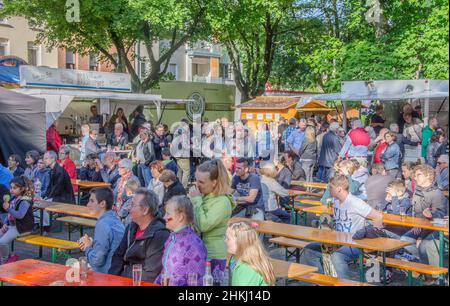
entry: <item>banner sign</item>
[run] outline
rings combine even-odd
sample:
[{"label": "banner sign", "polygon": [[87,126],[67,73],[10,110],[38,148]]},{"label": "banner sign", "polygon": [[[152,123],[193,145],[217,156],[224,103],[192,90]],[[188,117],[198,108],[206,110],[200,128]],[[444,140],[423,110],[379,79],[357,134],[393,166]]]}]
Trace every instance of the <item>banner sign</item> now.
[{"label": "banner sign", "polygon": [[58,88],[111,91],[126,92],[131,92],[131,80],[130,75],[123,73],[115,73],[77,70],[67,69],[58,69],[42,67],[38,67],[26,65],[22,65],[20,68],[20,87]]}]

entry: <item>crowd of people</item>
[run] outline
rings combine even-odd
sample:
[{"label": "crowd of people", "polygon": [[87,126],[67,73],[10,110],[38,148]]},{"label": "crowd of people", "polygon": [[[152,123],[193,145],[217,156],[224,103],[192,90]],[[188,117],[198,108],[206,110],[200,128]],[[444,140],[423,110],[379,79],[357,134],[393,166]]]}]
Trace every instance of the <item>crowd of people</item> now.
[{"label": "crowd of people", "polygon": [[[261,123],[252,130],[250,123],[243,119],[232,126],[226,118],[204,123],[201,128],[201,145],[193,136],[194,127],[185,119],[170,132],[168,126],[147,121],[139,107],[133,113],[129,124],[121,108],[106,124],[93,105],[90,121],[99,125],[99,130],[83,125],[81,129],[80,162],[71,159],[71,148],[63,144],[53,124],[47,132],[48,151],[43,155],[36,151],[26,152],[24,164],[19,155],[10,155],[7,167],[0,165],[0,201],[6,216],[0,231],[0,263],[11,261],[9,244],[20,234],[39,230],[38,215],[33,215],[33,203],[41,199],[58,202],[75,203],[75,193],[82,193],[79,204],[88,206],[97,219],[93,238],[86,235],[77,241],[93,270],[131,278],[133,264],[142,264],[144,281],[163,283],[169,275],[171,285],[188,285],[188,275],[197,274],[199,286],[208,266],[216,283],[223,282],[227,265],[231,270],[230,281],[232,285],[275,285],[275,275],[266,249],[253,220],[270,220],[275,222],[290,223],[289,190],[293,180],[324,182],[328,184],[321,200],[324,205],[331,201],[334,208],[334,230],[357,234],[371,225],[388,237],[414,242],[393,255],[409,260],[439,265],[435,249],[436,231],[383,226],[382,212],[410,215],[431,220],[448,216],[448,201],[441,191],[448,190],[448,153],[447,130],[440,127],[437,118],[430,118],[425,126],[411,104],[406,104],[397,122],[386,127],[382,106],[377,106],[375,115],[365,125],[358,119],[350,121],[350,131],[345,131],[337,120],[327,121],[322,118],[280,120],[278,124]],[[342,246],[331,253],[331,261],[339,278],[350,278],[349,263],[358,258],[361,250]],[[301,262],[319,268],[319,272],[324,273],[321,244],[311,242],[302,253]],[[98,187],[86,192],[71,184],[73,179],[109,183],[111,187]],[[99,132],[105,131],[107,143],[102,147],[97,140]],[[49,232],[49,215],[44,213],[43,232]],[[233,217],[248,217],[248,222],[228,222]],[[131,155],[120,153],[129,146],[133,148]],[[204,154],[194,154],[199,150]]]}]

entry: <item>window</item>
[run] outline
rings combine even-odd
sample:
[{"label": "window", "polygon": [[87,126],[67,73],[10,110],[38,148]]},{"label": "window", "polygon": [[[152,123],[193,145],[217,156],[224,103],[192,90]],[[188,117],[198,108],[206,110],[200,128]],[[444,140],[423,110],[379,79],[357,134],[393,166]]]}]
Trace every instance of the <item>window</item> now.
[{"label": "window", "polygon": [[9,54],[9,41],[6,39],[0,38],[0,56],[5,56]]},{"label": "window", "polygon": [[97,71],[98,69],[98,60],[96,55],[94,54],[90,54],[89,57],[89,70],[93,70]]},{"label": "window", "polygon": [[66,69],[75,69],[75,55],[73,51],[68,49],[66,49]]},{"label": "window", "polygon": [[177,74],[177,64],[174,64],[170,63],[167,70],[167,74],[172,74],[176,81],[178,79]]},{"label": "window", "polygon": [[232,69],[231,65],[227,64],[225,64],[221,63],[220,65],[219,72],[219,76],[224,79],[231,80],[232,78]]},{"label": "window", "polygon": [[37,66],[38,64],[38,56],[39,46],[35,45],[34,42],[28,42],[28,64],[30,65]]}]

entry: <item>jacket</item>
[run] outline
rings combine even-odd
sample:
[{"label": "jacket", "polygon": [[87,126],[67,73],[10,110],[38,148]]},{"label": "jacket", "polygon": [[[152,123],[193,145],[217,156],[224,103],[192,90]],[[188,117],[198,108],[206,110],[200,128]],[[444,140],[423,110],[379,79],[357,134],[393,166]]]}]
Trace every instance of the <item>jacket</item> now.
[{"label": "jacket", "polygon": [[119,245],[123,237],[125,229],[123,225],[113,210],[109,210],[104,213],[97,221],[96,223],[92,245],[85,249],[85,254],[94,271],[103,273],[107,273],[110,268],[112,256]]},{"label": "jacket", "polygon": [[436,142],[430,142],[427,148],[426,160],[426,164],[427,164],[434,168],[436,167],[436,163],[439,156],[436,155],[441,144],[442,143]]},{"label": "jacket", "polygon": [[276,178],[277,182],[283,187],[286,189],[289,189],[291,184],[292,178],[292,172],[286,167],[282,167],[284,168],[280,171],[279,172]]},{"label": "jacket", "polygon": [[341,150],[342,146],[337,135],[333,131],[329,131],[324,135],[321,148],[319,155],[318,166],[326,167],[331,168],[338,157]]},{"label": "jacket", "polygon": [[97,173],[96,168],[82,167],[80,170],[80,177],[79,175],[80,180],[83,180],[97,182],[103,182],[103,180],[100,171],[98,172]]},{"label": "jacket", "polygon": [[377,206],[383,211],[388,213],[391,214],[399,215],[400,213],[400,208],[403,207],[406,214],[407,215],[411,215],[412,213],[412,205],[411,200],[408,195],[406,192],[402,197],[400,197],[396,196],[391,198],[393,199],[389,202],[385,200],[379,204],[381,205]]},{"label": "jacket", "polygon": [[368,146],[370,143],[370,137],[366,130],[362,128],[355,128],[350,131],[347,136],[344,144],[339,154],[341,158],[350,157],[348,158],[355,157],[366,157],[368,154]]},{"label": "jacket", "polygon": [[97,154],[97,155],[103,151],[97,141],[98,140],[95,140],[90,137],[89,137],[86,142],[85,147],[85,156],[86,156],[90,154]]},{"label": "jacket", "polygon": [[314,161],[314,163],[317,159],[317,141],[315,140],[310,142],[305,139],[304,139],[301,146],[299,150],[299,154],[300,159],[309,159]]},{"label": "jacket", "polygon": [[54,167],[50,172],[50,180],[48,188],[46,192],[42,197],[45,198],[51,198],[53,202],[75,203],[74,191],[72,187],[71,180],[66,170],[63,169],[60,165],[56,163]]},{"label": "jacket", "polygon": [[116,187],[116,185],[120,177],[117,164],[110,169],[105,166],[100,172],[102,179],[104,182],[111,183],[111,189],[113,189],[113,191]]},{"label": "jacket", "polygon": [[111,266],[108,272],[110,274],[132,278],[132,266],[135,264],[142,264],[142,281],[150,282],[154,282],[156,278],[160,273],[162,268],[162,260],[164,245],[170,234],[165,227],[164,220],[160,218],[155,218],[147,227],[141,237],[135,239],[135,235],[139,226],[133,221],[126,229],[123,237],[111,260]]},{"label": "jacket", "polygon": [[[140,141],[136,147],[136,151],[135,152],[136,156],[142,155],[144,157],[144,161],[140,160],[141,164],[143,162],[147,167],[152,161],[156,160],[155,159],[154,147],[152,142],[150,139],[146,142]],[[139,152],[138,151],[138,150],[143,150]]]},{"label": "jacket", "polygon": [[162,202],[163,204],[164,192],[164,187],[163,183],[156,178],[152,178],[147,188],[150,190],[152,190],[158,197],[160,205]]},{"label": "jacket", "polygon": [[448,200],[443,194],[441,190],[439,190],[437,186],[433,185],[426,188],[416,186],[412,199],[413,212],[412,215],[413,217],[424,218],[423,211],[427,208],[431,208],[432,218],[443,218],[447,214],[448,208]]},{"label": "jacket", "polygon": [[[76,180],[77,178],[76,166],[74,162],[69,158],[66,158],[61,166],[65,169],[68,174],[70,178]],[[78,190],[78,186],[76,185],[71,186],[73,187],[74,192],[77,192]],[[58,161],[59,165],[61,161],[59,159]]]},{"label": "jacket", "polygon": [[413,146],[417,146],[418,144],[418,142],[414,142],[410,140],[402,134],[398,133],[397,135],[396,142],[399,146],[403,157],[405,156],[405,145]]},{"label": "jacket", "polygon": [[46,192],[50,183],[50,175],[51,169],[46,167],[42,170],[38,170],[35,177],[34,184],[36,184],[38,180],[40,181],[41,185],[40,194],[38,194],[38,196],[43,197],[43,194],[44,196]]},{"label": "jacket", "polygon": [[165,188],[165,191],[162,204],[163,204],[164,207],[165,205],[169,199],[170,199],[174,196],[181,195],[186,195],[186,190],[178,179],[176,179],[176,181],[171,185],[167,188]]},{"label": "jacket", "polygon": [[265,207],[265,212],[270,212],[275,210],[279,208],[278,206],[277,195],[281,197],[285,197],[289,196],[288,191],[284,188],[273,178],[262,175],[261,178],[262,196]]},{"label": "jacket", "polygon": [[143,115],[137,115],[139,116],[135,117],[131,123],[130,133],[132,137],[133,138],[137,136],[138,135],[139,127],[147,121]]},{"label": "jacket", "polygon": [[124,131],[120,138],[117,138],[115,134],[114,133],[108,137],[108,139],[107,144],[112,146],[115,147],[120,147],[120,148],[124,147],[129,143],[128,134],[125,132]]},{"label": "jacket", "polygon": [[436,174],[436,182],[439,189],[444,190],[448,190],[449,188],[449,168],[445,168],[440,171],[440,172]]},{"label": "jacket", "polygon": [[397,143],[394,142],[386,147],[382,154],[381,152],[380,158],[384,166],[386,171],[395,169],[399,169],[402,157],[401,153],[400,148]]},{"label": "jacket", "polygon": [[10,182],[13,178],[13,174],[5,167],[1,164],[0,165],[0,184],[5,186],[5,187],[9,189],[10,187]]},{"label": "jacket", "polygon": [[[31,199],[23,198],[18,198],[13,206],[11,201],[11,204],[7,211],[7,213],[13,217],[13,221],[19,233],[20,234],[32,231],[34,226],[33,204]],[[7,224],[12,225],[8,215]]]},{"label": "jacket", "polygon": [[374,208],[382,202],[383,202],[386,196],[386,189],[389,184],[393,181],[394,177],[387,175],[376,174],[376,175],[369,176],[365,184],[365,187],[367,199],[367,204]]},{"label": "jacket", "polygon": [[216,196],[212,194],[208,194],[210,195],[198,196],[191,198],[193,204],[194,212],[195,228],[201,237],[208,251],[207,255],[209,260],[214,259],[226,259],[227,252],[224,240],[226,230],[232,211],[236,206],[235,202],[231,195]]},{"label": "jacket", "polygon": [[53,123],[48,129],[47,128],[46,135],[47,151],[51,151],[58,152],[62,144],[62,140],[56,129],[56,128]]},{"label": "jacket", "polygon": [[172,232],[166,242],[165,241],[162,263],[162,269],[161,273],[156,280],[157,285],[161,283],[161,277],[163,273],[170,275],[170,282],[171,286],[184,286],[188,285],[187,280],[188,280],[187,275],[191,273],[197,274],[197,285],[201,285],[205,271],[205,264],[207,256],[207,250],[202,241],[194,231],[191,226],[187,226],[176,232]]},{"label": "jacket", "polygon": [[403,135],[408,139],[411,141],[416,142],[421,142],[422,140],[422,130],[423,124],[420,119],[414,117],[412,123],[404,125]]},{"label": "jacket", "polygon": [[431,126],[428,125],[422,129],[422,157],[425,158],[427,157],[427,148],[429,144],[431,138],[434,132],[434,130],[429,127]]},{"label": "jacket", "polygon": [[298,160],[295,160],[293,165],[292,168],[289,168],[292,174],[292,180],[306,180],[306,176],[301,164]]},{"label": "jacket", "polygon": [[[156,135],[151,140],[154,146],[155,159],[158,160],[162,160],[162,156],[161,152],[163,148],[167,148],[169,145],[169,143],[166,136],[160,137]],[[163,146],[160,145],[163,144]]]}]

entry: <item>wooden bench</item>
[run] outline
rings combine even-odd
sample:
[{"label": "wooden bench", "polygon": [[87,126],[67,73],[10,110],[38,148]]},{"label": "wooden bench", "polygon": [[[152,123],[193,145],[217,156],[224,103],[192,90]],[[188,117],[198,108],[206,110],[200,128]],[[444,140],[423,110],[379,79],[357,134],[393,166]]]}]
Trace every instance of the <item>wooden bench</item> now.
[{"label": "wooden bench", "polygon": [[79,229],[80,235],[80,239],[83,235],[83,227],[89,227],[91,228],[96,226],[96,220],[72,216],[67,216],[63,217],[60,217],[55,220],[61,222],[62,222],[68,225],[68,240],[71,240],[71,232],[72,234],[71,226],[74,225]]},{"label": "wooden bench", "polygon": [[16,239],[16,241],[39,246],[51,248],[52,253],[51,260],[54,264],[59,256],[62,255],[67,258],[69,258],[68,251],[79,249],[79,247],[77,242],[60,239],[50,237],[35,235],[30,235],[26,236],[23,236]]},{"label": "wooden bench", "polygon": [[372,286],[371,284],[360,282],[350,280],[342,279],[326,275],[317,273],[312,273],[305,275],[296,277],[293,279],[303,282],[310,283],[323,286]]},{"label": "wooden bench", "polygon": [[[404,270],[408,272],[408,284],[409,286],[413,285],[413,272],[420,274],[429,275],[439,275],[448,273],[448,268],[429,265],[421,263],[413,262],[392,258],[386,258],[386,266],[397,269]],[[382,262],[382,257],[377,257],[378,261]]]},{"label": "wooden bench", "polygon": [[[285,248],[285,260],[288,260],[291,256],[295,255],[296,259],[296,262],[299,262],[299,256],[300,258],[299,250],[304,248],[304,247],[310,243],[305,241],[294,239],[283,237],[275,237],[277,238],[273,238],[269,239],[269,242],[276,244]],[[288,248],[295,248],[295,252],[289,252]]]}]

